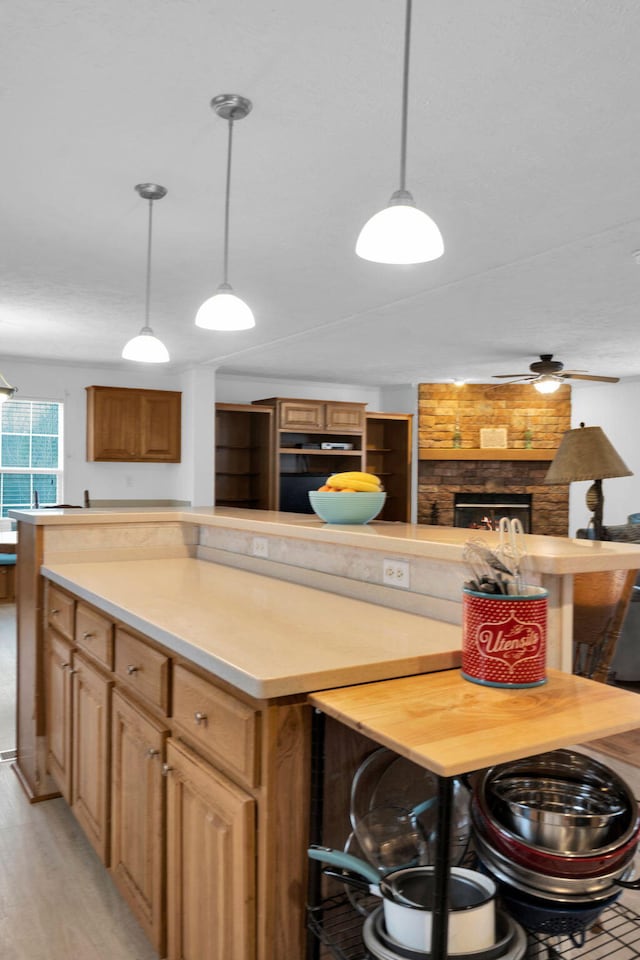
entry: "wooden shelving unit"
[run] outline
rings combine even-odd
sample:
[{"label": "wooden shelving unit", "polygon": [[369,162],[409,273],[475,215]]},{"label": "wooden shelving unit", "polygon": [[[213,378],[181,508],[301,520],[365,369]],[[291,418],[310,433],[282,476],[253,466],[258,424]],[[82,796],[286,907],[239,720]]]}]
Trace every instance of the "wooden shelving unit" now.
[{"label": "wooden shelving unit", "polygon": [[[266,406],[274,411],[274,421],[272,426],[274,455],[274,481],[276,509],[292,512],[312,512],[307,495],[308,489],[316,489],[333,473],[364,469],[365,404],[339,401],[299,400],[288,398],[270,398],[253,402],[256,407]],[[321,449],[322,442],[351,444],[351,450]]]},{"label": "wooden shelving unit", "polygon": [[215,505],[220,506],[230,506],[248,509],[275,509],[273,492],[272,411],[267,407],[240,404],[216,403],[215,449]]},{"label": "wooden shelving unit", "polygon": [[379,476],[387,493],[387,497],[384,509],[377,519],[389,521],[411,522],[411,493],[412,415],[400,413],[380,413],[366,411],[366,446],[365,471]]}]

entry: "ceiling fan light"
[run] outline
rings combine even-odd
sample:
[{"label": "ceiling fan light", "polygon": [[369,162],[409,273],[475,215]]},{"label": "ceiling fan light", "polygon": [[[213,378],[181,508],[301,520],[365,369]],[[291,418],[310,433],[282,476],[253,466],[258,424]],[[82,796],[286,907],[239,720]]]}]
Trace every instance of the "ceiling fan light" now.
[{"label": "ceiling fan light", "polygon": [[397,265],[421,263],[438,259],[444,252],[443,238],[438,227],[431,217],[416,207],[410,193],[404,191],[410,200],[405,199],[402,203],[394,202],[393,196],[389,206],[378,212],[367,221],[360,232],[356,245],[356,254],[362,258],[370,261]]},{"label": "ceiling fan light", "polygon": [[140,334],[128,341],[125,345],[122,352],[122,358],[139,362],[154,363],[161,363],[168,362],[170,358],[168,351],[164,344],[154,335],[152,330],[149,326],[145,326],[141,329]]},{"label": "ceiling fan light", "polygon": [[224,331],[235,331],[251,329],[255,326],[255,318],[249,306],[240,298],[233,293],[232,287],[228,284],[223,283],[218,288],[217,293],[202,304],[196,315],[195,324],[200,327],[211,330]]},{"label": "ceiling fan light", "polygon": [[534,382],[534,386],[537,391],[543,394],[550,394],[556,392],[562,384],[560,380],[552,376],[544,375]]}]

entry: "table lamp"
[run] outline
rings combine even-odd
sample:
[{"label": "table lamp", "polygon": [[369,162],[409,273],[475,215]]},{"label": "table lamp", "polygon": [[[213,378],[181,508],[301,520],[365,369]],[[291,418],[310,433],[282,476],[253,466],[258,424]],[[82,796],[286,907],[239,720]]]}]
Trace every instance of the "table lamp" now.
[{"label": "table lamp", "polygon": [[587,508],[593,512],[592,520],[596,539],[603,540],[603,504],[602,479],[634,475],[622,460],[600,427],[586,427],[582,422],[579,428],[565,432],[544,480],[548,484],[559,484],[585,480],[594,480],[586,495]]}]

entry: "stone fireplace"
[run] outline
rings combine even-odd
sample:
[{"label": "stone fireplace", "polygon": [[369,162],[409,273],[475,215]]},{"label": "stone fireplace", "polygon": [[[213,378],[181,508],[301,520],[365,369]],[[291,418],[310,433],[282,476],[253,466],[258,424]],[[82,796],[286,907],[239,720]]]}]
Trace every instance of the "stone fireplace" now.
[{"label": "stone fireplace", "polygon": [[[556,394],[541,395],[530,385],[488,385],[420,384],[419,389],[419,418],[418,523],[455,526],[455,495],[494,494],[507,496],[523,494],[531,498],[531,533],[564,536],[568,535],[568,485],[545,485],[544,478],[563,433],[570,428],[571,408],[570,386],[564,384]],[[481,446],[488,431],[504,446],[494,447]]]}]

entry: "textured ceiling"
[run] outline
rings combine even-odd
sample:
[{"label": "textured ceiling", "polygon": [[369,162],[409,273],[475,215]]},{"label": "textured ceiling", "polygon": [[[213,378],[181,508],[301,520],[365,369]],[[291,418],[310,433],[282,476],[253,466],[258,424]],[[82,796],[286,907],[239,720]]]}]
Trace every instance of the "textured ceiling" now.
[{"label": "textured ceiling", "polygon": [[[640,376],[640,267],[632,255],[640,246],[640,131],[636,101],[640,87],[640,4],[633,0],[419,0],[414,4],[407,182],[419,205],[433,216],[445,237],[445,256],[435,263],[399,268],[359,261],[353,247],[361,225],[397,188],[404,4],[401,0],[329,0],[314,4],[291,0],[234,0],[233,4],[187,0],[108,0],[19,0],[0,11],[2,168],[1,207],[0,358],[43,358],[122,367],[121,347],[143,324],[148,205],[132,189],[141,180],[166,185],[169,195],[155,205],[151,325],[170,350],[174,370],[209,363],[229,373],[382,385],[525,371],[540,353],[552,353],[569,367],[620,377]],[[255,311],[257,327],[246,333],[214,333],[194,328],[194,313],[221,281],[227,127],[209,108],[210,99],[223,91],[244,94],[255,104],[250,117],[235,126],[231,211],[230,282]]]}]

